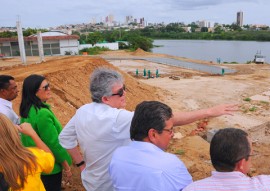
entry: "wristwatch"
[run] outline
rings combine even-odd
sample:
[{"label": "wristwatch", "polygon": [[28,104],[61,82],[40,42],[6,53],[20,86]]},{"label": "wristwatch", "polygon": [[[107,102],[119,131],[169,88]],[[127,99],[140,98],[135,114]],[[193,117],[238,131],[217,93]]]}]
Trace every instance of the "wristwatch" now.
[{"label": "wristwatch", "polygon": [[77,167],[79,167],[84,164],[85,164],[85,161],[81,161],[81,162],[76,164]]}]

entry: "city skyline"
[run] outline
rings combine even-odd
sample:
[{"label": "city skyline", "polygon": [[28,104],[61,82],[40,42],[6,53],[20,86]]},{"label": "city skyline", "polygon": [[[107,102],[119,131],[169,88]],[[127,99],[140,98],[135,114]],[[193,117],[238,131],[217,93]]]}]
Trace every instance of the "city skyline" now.
[{"label": "city skyline", "polygon": [[229,24],[236,23],[236,13],[240,11],[244,12],[244,20],[243,25],[250,24],[255,24],[270,25],[270,20],[268,19],[270,15],[268,8],[270,4],[270,1],[266,0],[212,0],[199,0],[195,1],[183,0],[148,0],[147,2],[139,0],[132,0],[126,1],[105,0],[94,3],[88,0],[81,0],[77,2],[68,0],[64,1],[60,0],[56,1],[49,0],[40,2],[29,0],[21,1],[9,0],[1,3],[0,12],[0,27],[12,27],[15,26],[19,15],[23,27],[40,28],[55,27],[61,25],[71,24],[90,23],[94,18],[98,23],[108,15],[113,15],[116,22],[124,24],[126,16],[132,16],[135,18],[144,18],[147,23],[159,23],[184,22],[185,24],[201,20],[205,20],[212,23]]}]

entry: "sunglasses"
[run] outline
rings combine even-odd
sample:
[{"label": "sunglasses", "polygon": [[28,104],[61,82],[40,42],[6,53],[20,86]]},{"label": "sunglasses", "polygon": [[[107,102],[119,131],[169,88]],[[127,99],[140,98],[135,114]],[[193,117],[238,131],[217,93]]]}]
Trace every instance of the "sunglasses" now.
[{"label": "sunglasses", "polygon": [[166,131],[170,133],[168,134],[172,134],[173,132],[173,127],[169,129],[164,129],[161,131]]},{"label": "sunglasses", "polygon": [[124,93],[124,92],[126,89],[125,85],[122,85],[124,86],[120,89],[119,89],[117,93],[110,95],[113,96],[117,95],[121,97],[122,97]]},{"label": "sunglasses", "polygon": [[51,85],[47,84],[41,88],[39,89],[44,89],[46,92],[49,88],[50,86]]}]

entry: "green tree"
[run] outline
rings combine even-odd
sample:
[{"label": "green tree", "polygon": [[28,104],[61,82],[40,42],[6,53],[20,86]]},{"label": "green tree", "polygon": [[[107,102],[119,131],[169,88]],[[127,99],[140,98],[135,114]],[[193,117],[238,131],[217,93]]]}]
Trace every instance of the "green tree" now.
[{"label": "green tree", "polygon": [[138,35],[134,36],[129,35],[127,39],[130,49],[131,47],[134,51],[135,50],[139,48],[143,49],[145,51],[150,51],[153,46],[153,41],[152,39],[141,36]]},{"label": "green tree", "polygon": [[179,23],[170,23],[165,27],[167,32],[185,32],[185,31],[181,26]]},{"label": "green tree", "polygon": [[104,40],[103,35],[99,32],[95,32],[93,33],[89,33],[87,37],[86,42],[91,44],[93,46],[97,43],[102,41]]},{"label": "green tree", "polygon": [[221,26],[219,25],[214,28],[214,33],[219,34],[223,31]]},{"label": "green tree", "polygon": [[72,35],[76,35],[81,36],[80,32],[76,31],[72,31]]},{"label": "green tree", "polygon": [[45,32],[49,32],[48,31],[47,29],[38,29],[34,28],[36,29],[28,28],[23,31],[23,36],[28,36],[37,34],[37,31]]},{"label": "green tree", "polygon": [[242,28],[238,25],[234,23],[229,27],[234,31],[242,31]]},{"label": "green tree", "polygon": [[0,38],[8,38],[13,37],[17,35],[16,32],[4,31],[2,32],[0,32]]},{"label": "green tree", "polygon": [[206,27],[201,27],[201,32],[208,32],[208,28]]},{"label": "green tree", "polygon": [[195,32],[195,29],[200,27],[194,22],[192,22],[192,23],[187,26],[190,26],[191,27],[191,31],[194,32]]},{"label": "green tree", "polygon": [[86,44],[87,42],[87,35],[85,34],[81,34],[80,37],[79,41],[81,45],[82,44]]}]

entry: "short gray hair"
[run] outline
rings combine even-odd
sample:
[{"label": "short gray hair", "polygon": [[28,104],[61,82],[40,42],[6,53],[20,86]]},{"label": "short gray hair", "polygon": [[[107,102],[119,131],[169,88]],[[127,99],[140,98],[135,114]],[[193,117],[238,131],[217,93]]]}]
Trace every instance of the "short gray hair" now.
[{"label": "short gray hair", "polygon": [[90,89],[92,101],[98,103],[102,103],[102,97],[104,96],[108,96],[112,95],[112,89],[115,84],[119,84],[123,83],[123,78],[121,74],[114,70],[107,68],[101,67],[103,68],[97,68],[92,74],[90,78]]}]

